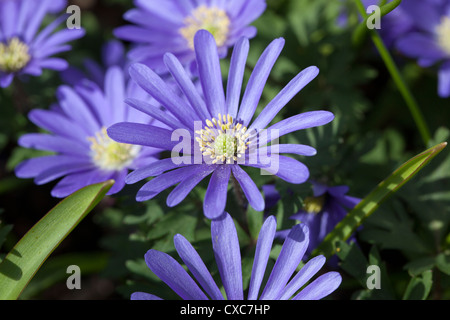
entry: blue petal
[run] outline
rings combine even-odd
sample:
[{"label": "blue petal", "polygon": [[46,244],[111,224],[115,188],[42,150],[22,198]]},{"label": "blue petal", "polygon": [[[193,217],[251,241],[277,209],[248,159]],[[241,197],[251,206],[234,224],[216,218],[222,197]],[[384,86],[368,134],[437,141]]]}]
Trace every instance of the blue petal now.
[{"label": "blue petal", "polygon": [[450,97],[450,62],[446,62],[441,65],[439,70],[438,73],[438,95],[443,98],[447,98]]},{"label": "blue petal", "polygon": [[170,111],[179,121],[185,125],[187,129],[193,128],[196,118],[194,117],[195,113],[185,101],[179,97],[175,90],[163,81],[159,75],[158,75],[145,65],[137,63],[134,63],[129,70],[131,78],[138,83],[140,87],[144,89],[148,93],[156,100]]},{"label": "blue petal", "polygon": [[191,165],[186,167],[176,169],[162,174],[154,178],[150,181],[145,184],[138,192],[136,198],[137,201],[145,201],[151,199],[157,195],[164,190],[180,182],[191,175],[199,170],[201,165]]},{"label": "blue petal", "polygon": [[322,267],[326,261],[326,257],[322,256],[317,256],[308,261],[295,276],[287,285],[283,290],[281,294],[278,298],[278,300],[287,300],[291,298],[295,293],[297,291],[311,279]]},{"label": "blue petal", "polygon": [[149,268],[164,282],[176,293],[184,300],[206,300],[208,299],[195,282],[178,262],[170,256],[162,252],[155,250],[149,250],[145,255],[145,260]]},{"label": "blue petal", "polygon": [[118,142],[123,143],[146,146],[158,148],[170,151],[177,145],[177,142],[171,141],[172,131],[151,125],[127,122],[121,122],[113,125],[107,129],[108,136],[112,139]]},{"label": "blue petal", "polygon": [[236,179],[241,187],[244,194],[252,207],[257,211],[263,211],[265,206],[265,202],[263,197],[260,191],[250,176],[238,165],[233,165],[232,168],[233,174]]},{"label": "blue petal", "polygon": [[225,209],[227,196],[228,184],[231,170],[229,165],[219,165],[213,174],[211,178],[206,191],[204,200],[203,204],[203,208],[205,216],[209,219],[214,219],[222,215]]},{"label": "blue petal", "polygon": [[243,122],[244,127],[248,125],[253,116],[262,94],[263,90],[272,68],[274,65],[285,43],[284,39],[280,38],[272,41],[262,54],[254,68],[243,96],[237,119]]},{"label": "blue petal", "polygon": [[303,224],[296,224],[291,230],[284,242],[281,251],[268,280],[260,299],[265,300],[272,300],[278,297],[283,289],[286,285],[295,270],[300,263],[308,246],[309,240],[309,231],[307,226]]},{"label": "blue petal", "polygon": [[268,141],[261,142],[261,144],[268,143],[276,138],[292,132],[304,129],[320,126],[327,124],[334,119],[334,114],[328,111],[321,111],[312,111],[299,114],[280,121],[277,123],[269,127],[267,130],[270,134]]},{"label": "blue petal", "polygon": [[59,103],[65,114],[75,122],[84,127],[87,132],[94,133],[100,130],[101,126],[92,110],[83,100],[74,89],[66,85],[61,85],[57,90],[57,95]]},{"label": "blue petal", "polygon": [[249,128],[249,130],[256,129],[262,129],[266,127],[274,118],[283,107],[301,90],[319,74],[319,70],[316,66],[312,66],[307,68],[302,71],[293,79],[278,93],[276,97],[272,99],[253,122]]},{"label": "blue petal", "polygon": [[135,292],[131,294],[130,299],[131,300],[162,300],[162,299],[154,295],[142,292]]},{"label": "blue petal", "polygon": [[102,110],[99,112],[109,112],[111,115],[111,123],[104,123],[103,126],[108,126],[114,123],[122,121],[126,118],[126,106],[124,102],[125,96],[125,80],[124,75],[121,68],[117,66],[114,66],[107,69],[105,76],[104,83],[104,88],[105,96],[108,102],[108,106],[107,110]]},{"label": "blue petal", "polygon": [[175,206],[185,199],[186,197],[191,191],[194,187],[210,174],[214,171],[214,166],[210,167],[211,166],[201,165],[195,168],[197,168],[190,176],[186,176],[172,191],[167,198],[167,206],[171,207]]},{"label": "blue petal", "polygon": [[200,119],[209,119],[213,117],[209,112],[204,101],[200,95],[197,89],[188,75],[186,71],[177,58],[171,53],[164,54],[164,61],[168,69],[174,78],[177,82],[180,88],[192,106],[196,106],[193,108],[196,113]]},{"label": "blue petal", "polygon": [[241,259],[239,242],[235,226],[233,220],[229,214],[225,212],[223,215],[218,218],[211,221],[211,234],[214,254],[222,281],[228,300],[243,300],[243,289],[242,278]]},{"label": "blue petal", "polygon": [[73,155],[84,156],[88,156],[90,152],[90,149],[86,138],[86,142],[84,144],[80,141],[60,136],[38,133],[33,133],[29,134],[26,134],[20,137],[17,143],[22,146],[27,148],[31,148],[39,150],[43,150],[52,151],[64,154]]},{"label": "blue petal", "polygon": [[325,274],[319,277],[302,290],[302,291],[293,298],[293,300],[319,300],[327,296],[336,290],[342,282],[342,278],[338,272],[333,272],[333,271]]},{"label": "blue petal", "polygon": [[160,160],[154,162],[149,165],[140,167],[135,170],[129,174],[125,180],[127,184],[132,184],[150,177],[156,176],[161,174],[166,171],[174,169],[183,165],[179,164],[175,164],[171,158],[168,158]]},{"label": "blue petal", "polygon": [[269,216],[265,221],[260,231],[256,246],[255,255],[252,270],[249,288],[248,300],[257,300],[262,281],[263,280],[267,264],[272,247],[272,245],[276,230],[276,226],[277,226],[275,217]]},{"label": "blue petal", "polygon": [[290,183],[298,184],[306,182],[309,178],[309,169],[302,163],[295,159],[288,157],[280,155],[273,155],[267,159],[267,163],[257,163],[255,164],[249,163],[245,165],[262,169],[269,173],[277,176],[286,181]]},{"label": "blue petal", "polygon": [[227,112],[233,119],[236,118],[238,108],[240,101],[241,92],[244,73],[249,50],[249,40],[246,38],[241,38],[234,47],[233,52],[231,58],[228,79],[226,100],[227,108]]},{"label": "blue petal", "polygon": [[225,99],[222,80],[219,57],[217,52],[217,48],[215,40],[211,33],[205,30],[199,30],[194,37],[194,44],[198,67],[198,70],[202,86],[206,104],[211,114],[215,117],[219,114],[226,114],[225,105]]},{"label": "blue petal", "polygon": [[222,300],[224,299],[220,290],[216,284],[209,271],[205,265],[203,261],[197,252],[193,247],[183,236],[178,234],[174,237],[174,241],[175,247],[180,257],[186,265],[195,278],[210,297],[214,300]]}]

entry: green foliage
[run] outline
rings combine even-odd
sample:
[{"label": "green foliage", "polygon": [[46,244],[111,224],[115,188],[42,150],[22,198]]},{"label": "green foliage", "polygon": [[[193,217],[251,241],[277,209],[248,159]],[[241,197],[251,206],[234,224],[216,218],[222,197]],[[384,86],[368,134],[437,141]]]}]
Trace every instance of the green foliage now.
[{"label": "green foliage", "polygon": [[79,190],[62,201],[36,224],[27,233],[13,248],[6,256],[0,264],[0,299],[17,299],[20,294],[42,264],[55,249],[59,244],[88,213],[93,209],[109,190],[114,182],[108,181],[106,182],[89,186]]}]

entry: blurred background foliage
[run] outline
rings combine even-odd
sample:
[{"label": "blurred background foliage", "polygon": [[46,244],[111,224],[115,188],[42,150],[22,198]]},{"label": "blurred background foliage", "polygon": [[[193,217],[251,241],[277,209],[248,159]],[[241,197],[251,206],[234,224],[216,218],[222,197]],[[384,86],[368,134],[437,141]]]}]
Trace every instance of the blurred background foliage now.
[{"label": "blurred background foliage", "polygon": [[[286,44],[266,86],[258,111],[278,93],[281,88],[301,70],[315,64],[320,70],[319,76],[306,87],[280,112],[275,121],[304,111],[326,109],[336,113],[336,119],[329,125],[288,135],[280,142],[294,142],[313,145],[319,153],[311,158],[297,157],[310,168],[311,178],[332,185],[347,184],[350,188],[350,195],[363,198],[384,178],[412,156],[449,138],[450,102],[438,97],[436,74],[432,69],[423,69],[394,51],[393,56],[422,109],[434,137],[428,146],[424,145],[405,104],[369,37],[355,47],[351,39],[358,23],[356,7],[352,1],[324,0],[267,0],[268,10],[254,23],[259,33],[251,42],[246,81],[263,48],[274,38],[285,37]],[[116,196],[105,198],[63,242],[45,263],[22,295],[21,299],[128,299],[131,292],[141,290],[169,299],[178,297],[146,267],[143,257],[148,249],[155,248],[178,258],[173,245],[173,235],[181,233],[194,245],[217,280],[218,274],[211,248],[209,222],[203,217],[202,200],[207,185],[201,184],[176,208],[168,208],[165,202],[167,190],[151,201],[138,204],[134,199],[139,184],[129,185]],[[329,299],[450,299],[450,157],[448,148],[376,211],[356,234],[357,243],[341,243],[336,265],[326,267],[342,272],[343,284]],[[48,108],[55,100],[55,91],[61,80],[58,74],[48,70],[40,77],[16,84],[0,92],[0,253],[8,252],[21,236],[60,200],[50,197],[51,184],[36,187],[32,180],[21,180],[15,177],[13,169],[21,160],[39,155],[37,151],[17,147],[17,140],[23,133],[37,131],[26,115],[32,108]],[[99,61],[102,44],[112,38],[112,29],[125,23],[121,15],[132,6],[132,0],[82,0],[70,2],[82,8],[82,25],[87,31],[85,37],[74,43],[73,50],[64,55],[72,65],[81,66],[84,59],[89,58]],[[258,186],[274,182],[282,200],[264,213],[277,215],[279,229],[289,228],[294,221],[287,219],[301,207],[303,199],[313,192],[309,185],[291,185],[256,172],[250,172]],[[239,221],[239,235],[243,250],[244,288],[248,285],[251,270],[256,228],[264,216],[248,208],[247,217]],[[67,265],[78,264],[82,272],[82,290],[68,290],[65,284]],[[366,267],[372,263],[381,267],[381,289],[368,290],[366,286]],[[246,217],[230,185],[227,210],[237,216]],[[344,9],[348,14],[348,23],[343,26],[336,23]],[[226,58],[222,63],[225,77],[230,62]],[[279,251],[281,242],[273,247],[273,258]]]}]

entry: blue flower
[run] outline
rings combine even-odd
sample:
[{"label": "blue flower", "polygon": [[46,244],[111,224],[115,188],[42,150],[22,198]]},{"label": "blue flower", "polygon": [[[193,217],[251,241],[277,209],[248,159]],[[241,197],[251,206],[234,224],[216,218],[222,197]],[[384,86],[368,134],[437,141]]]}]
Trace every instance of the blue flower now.
[{"label": "blue flower", "polygon": [[29,119],[35,124],[49,133],[33,133],[23,135],[17,142],[23,147],[49,151],[50,155],[28,159],[20,163],[15,170],[16,175],[21,178],[34,178],[35,183],[39,185],[61,178],[52,190],[51,194],[55,197],[65,197],[87,185],[112,179],[116,182],[107,194],[113,194],[121,190],[125,184],[125,178],[129,170],[155,161],[158,150],[154,148],[122,144],[116,142],[109,138],[106,132],[106,128],[114,123],[122,121],[132,121],[146,124],[151,123],[153,119],[126,106],[124,102],[125,97],[129,95],[135,95],[137,87],[126,82],[121,68],[114,66],[107,69],[105,76],[105,87],[99,87],[95,82],[85,79],[74,86],[62,85],[57,89],[58,102],[48,110],[36,109],[30,112]]},{"label": "blue flower", "polygon": [[[260,295],[260,291],[265,273],[276,230],[276,219],[271,215],[265,220],[258,237],[247,298],[249,300],[288,300],[319,300],[334,292],[339,286],[342,280],[340,273],[332,271],[322,274],[302,289],[301,288],[315,276],[323,266],[326,260],[324,256],[316,256],[310,260],[294,275],[295,270],[300,264],[309,242],[309,231],[307,226],[303,224],[296,225],[290,232],[283,243],[282,248],[268,279]],[[175,247],[178,254],[194,277],[195,282],[187,271],[172,257],[162,252],[152,249],[145,254],[145,260],[149,268],[180,297],[185,300],[223,300],[224,297],[198,253],[194,248],[183,236],[178,234],[174,238]],[[232,218],[225,212],[217,219],[211,221],[211,236],[214,255],[226,296],[227,300],[244,300],[240,246],[235,226]],[[131,295],[131,300],[156,300],[161,298],[151,294],[142,292],[136,292]]]},{"label": "blue flower", "polygon": [[409,15],[414,23],[414,29],[400,38],[397,42],[397,49],[406,56],[417,59],[418,64],[423,67],[429,67],[435,65],[439,67],[438,76],[438,95],[445,98],[450,96],[450,5],[448,1],[436,0],[421,1],[413,0],[408,0],[403,7],[404,11]]},{"label": "blue flower", "polygon": [[160,69],[165,69],[163,57],[166,52],[171,52],[178,58],[183,65],[187,66],[195,61],[194,44],[194,36],[198,30],[205,29],[211,32],[215,38],[220,56],[224,58],[229,47],[233,46],[238,39],[243,36],[250,38],[254,37],[256,33],[256,28],[249,25],[263,13],[266,7],[265,0],[207,0],[189,1],[167,0],[163,1],[155,0],[134,0],[136,7],[127,12],[124,17],[128,21],[134,24],[120,27],[113,32],[117,38],[129,41],[136,45],[131,50],[129,56],[132,61],[140,62],[147,65],[159,73]]},{"label": "blue flower", "polygon": [[60,71],[67,68],[68,64],[64,59],[53,57],[54,55],[71,49],[67,42],[80,38],[84,35],[84,29],[63,29],[55,32],[56,28],[67,19],[66,15],[60,16],[39,32],[39,28],[43,20],[47,13],[53,13],[62,7],[65,1],[43,0],[2,0],[0,3],[0,87],[8,87],[15,76],[26,75],[37,76],[41,75],[43,69],[50,69]]},{"label": "blue flower", "polygon": [[[336,186],[329,186],[317,182],[311,181],[313,188],[313,196],[304,198],[304,207],[298,212],[289,218],[296,220],[307,225],[310,230],[310,245],[307,252],[308,256],[347,214],[349,210],[353,209],[361,200],[361,199],[347,195],[349,187],[344,185]],[[289,233],[289,229],[277,232],[278,237],[283,238]]]},{"label": "blue flower", "polygon": [[130,76],[171,114],[163,113],[159,107],[133,99],[126,100],[130,105],[148,114],[165,124],[169,129],[163,129],[149,125],[129,123],[117,123],[107,130],[111,138],[122,143],[150,146],[172,152],[172,156],[136,170],[127,177],[127,183],[135,183],[150,177],[156,177],[144,184],[137,194],[137,201],[149,200],[171,186],[178,184],[168,196],[167,205],[172,207],[181,202],[197,184],[212,173],[203,204],[205,216],[211,219],[220,216],[225,209],[228,185],[231,173],[240,185],[251,206],[258,211],[264,210],[264,201],[258,188],[251,178],[239,165],[243,165],[263,169],[291,183],[304,183],[309,177],[308,167],[296,160],[280,154],[288,153],[309,156],[315,155],[317,151],[313,147],[297,144],[282,144],[266,145],[284,135],[294,131],[326,124],[333,120],[334,115],[327,111],[312,111],[293,116],[264,129],[293,97],[319,73],[317,67],[309,67],[298,74],[262,111],[251,123],[269,74],[279,55],[284,44],[284,39],[275,39],[262,54],[253,72],[240,102],[241,88],[249,45],[248,38],[241,38],[235,47],[231,59],[226,98],[223,88],[219,57],[215,40],[208,31],[200,30],[194,39],[202,93],[198,92],[179,61],[173,54],[165,54],[164,61],[184,96],[180,98],[175,91],[151,69],[141,64],[133,64],[130,68]]}]

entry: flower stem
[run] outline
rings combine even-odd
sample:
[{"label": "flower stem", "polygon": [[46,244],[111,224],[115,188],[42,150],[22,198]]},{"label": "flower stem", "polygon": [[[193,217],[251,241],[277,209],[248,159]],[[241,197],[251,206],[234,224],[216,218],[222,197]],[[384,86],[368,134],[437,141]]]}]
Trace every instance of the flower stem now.
[{"label": "flower stem", "polygon": [[[411,92],[406,84],[393,59],[383,42],[383,41],[378,32],[372,29],[370,33],[373,42],[380,54],[392,78],[406,103],[419,131],[425,145],[427,145],[431,137],[431,136],[424,117],[418,105]],[[364,6],[360,0],[355,0],[357,7],[366,22],[368,17],[365,10]]]}]

